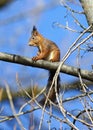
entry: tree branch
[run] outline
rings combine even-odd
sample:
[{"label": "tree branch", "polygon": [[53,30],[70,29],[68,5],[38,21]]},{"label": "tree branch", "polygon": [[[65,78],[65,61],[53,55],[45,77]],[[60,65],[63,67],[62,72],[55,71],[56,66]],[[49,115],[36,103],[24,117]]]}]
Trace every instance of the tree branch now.
[{"label": "tree branch", "polygon": [[[82,6],[84,10],[87,21],[89,25],[93,24],[93,13],[92,15],[93,9],[93,0],[88,0],[88,3],[87,0],[79,0],[82,5]],[[92,30],[93,32],[93,27]]]},{"label": "tree branch", "polygon": [[[20,64],[22,65],[35,67],[42,68],[48,70],[56,70],[58,67],[60,63],[58,62],[56,62],[54,63],[42,60],[36,61],[38,62],[33,62],[32,59],[25,57],[13,54],[4,53],[0,52],[0,60],[8,62]],[[65,65],[64,64],[61,68],[60,72],[68,74],[74,76],[78,77],[78,72],[80,72],[82,78],[87,79],[85,80],[93,81],[93,72],[91,71],[86,70],[82,70],[82,69],[71,66]]]}]

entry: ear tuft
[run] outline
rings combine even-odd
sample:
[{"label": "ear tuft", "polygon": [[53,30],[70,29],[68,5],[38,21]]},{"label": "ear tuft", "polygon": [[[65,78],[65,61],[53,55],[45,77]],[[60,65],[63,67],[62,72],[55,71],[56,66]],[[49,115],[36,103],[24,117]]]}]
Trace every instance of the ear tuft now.
[{"label": "ear tuft", "polygon": [[34,25],[33,27],[33,31],[37,31],[37,29]]}]

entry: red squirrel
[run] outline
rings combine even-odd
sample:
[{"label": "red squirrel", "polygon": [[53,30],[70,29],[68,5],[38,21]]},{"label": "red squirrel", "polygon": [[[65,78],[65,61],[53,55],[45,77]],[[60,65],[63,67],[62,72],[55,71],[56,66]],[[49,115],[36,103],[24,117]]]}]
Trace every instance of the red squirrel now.
[{"label": "red squirrel", "polygon": [[[53,62],[57,62],[60,61],[60,51],[58,47],[53,41],[49,40],[44,37],[38,32],[36,27],[34,26],[33,25],[32,35],[29,41],[29,46],[34,46],[38,48],[38,51],[37,56],[36,56],[31,59],[34,61],[41,60],[41,59]],[[53,78],[55,74],[55,70],[49,70],[49,76],[47,85],[46,96],[48,93],[49,89],[51,86]],[[55,89],[54,84],[48,98],[52,101],[55,101],[56,100]],[[60,82],[60,78],[58,75],[57,82],[57,92],[59,93]],[[44,104],[44,103],[46,99],[47,98],[43,98],[40,102],[43,106]]]}]

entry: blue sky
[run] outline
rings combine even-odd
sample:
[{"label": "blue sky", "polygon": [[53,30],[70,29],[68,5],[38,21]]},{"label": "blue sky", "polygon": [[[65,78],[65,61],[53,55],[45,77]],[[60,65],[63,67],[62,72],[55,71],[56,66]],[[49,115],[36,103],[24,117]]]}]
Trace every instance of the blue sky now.
[{"label": "blue sky", "polygon": [[[39,0],[21,0],[23,1],[17,0],[16,2],[12,3],[8,6],[0,11],[0,52],[5,52],[19,55],[24,56],[31,58],[36,55],[37,49],[33,47],[29,47],[28,44],[29,39],[31,35],[31,31],[34,24],[42,35],[49,39],[53,41],[59,46],[61,53],[61,58],[64,56],[67,51],[69,47],[75,40],[79,35],[79,33],[74,33],[70,31],[60,28],[53,23],[58,23],[64,25],[65,27],[67,23],[70,28],[80,31],[83,30],[78,26],[76,25],[74,20],[68,10],[62,6],[61,7],[60,0],[54,2],[56,3],[52,8],[46,9],[48,8],[44,9],[40,8],[41,4],[43,8],[43,6],[53,1],[53,0],[49,1],[43,0],[37,1]],[[23,87],[28,86],[34,83],[36,85],[42,86],[42,87],[46,86],[47,82],[48,72],[42,69],[35,68],[14,64],[1,61],[0,62],[0,84],[4,85],[4,81],[6,80],[9,84],[12,89],[17,90],[18,90],[16,82],[16,73],[18,73],[21,82],[23,86]],[[82,59],[80,57],[80,65],[82,69],[86,69],[91,70],[92,59],[93,55],[92,53],[86,53]],[[73,66],[77,66],[77,59],[78,51],[76,51],[69,57],[65,64]],[[61,83],[67,83],[79,79],[65,74],[61,74]],[[85,16],[79,14],[75,14],[76,18],[86,27],[88,26],[86,20]],[[82,11],[82,9],[78,2],[78,4],[77,5],[77,0],[75,4],[69,4],[72,8],[78,11]],[[78,94],[78,92],[74,92],[70,91],[70,93],[65,95],[66,96],[72,95],[75,93]],[[77,105],[73,103],[73,108],[75,108],[76,106]],[[84,54],[81,50],[80,55]],[[54,126],[57,126],[56,122]],[[85,45],[81,47],[86,47]],[[69,105],[72,105],[72,104],[69,103]],[[77,101],[76,101],[78,105],[79,105]]]},{"label": "blue sky", "polygon": [[[9,53],[18,54],[23,56],[32,57],[35,55],[36,55],[37,49],[33,47],[29,47],[28,44],[29,39],[31,34],[31,32],[33,25],[36,25],[41,34],[45,36],[47,38],[53,41],[59,46],[61,53],[61,58],[64,56],[68,48],[72,43],[78,35],[71,32],[63,29],[56,26],[55,25],[56,22],[61,24],[65,26],[67,22],[70,28],[76,29],[76,25],[74,22],[73,18],[71,18],[71,14],[64,8],[61,6],[60,1],[55,2],[56,4],[51,8],[47,9],[47,7],[44,11],[44,9],[40,12],[34,9],[36,8],[40,8],[41,6],[45,6],[45,4],[49,4],[49,3],[50,2],[41,0],[41,3],[37,1],[33,1],[27,0],[28,1],[23,0],[23,2],[19,1],[17,1],[11,4],[4,9],[1,10],[0,15],[0,21],[3,22],[0,27],[0,44],[1,44],[0,48],[1,52],[5,52]],[[3,71],[3,75],[1,71],[1,74],[0,79],[3,80],[3,79],[6,80],[11,84],[11,80],[13,82],[15,82],[15,76],[18,71],[19,75],[25,75],[30,70],[29,76],[30,74],[31,78],[33,78],[34,72],[38,70],[38,74],[40,75],[40,74],[43,70],[35,68],[31,68],[18,65],[14,65],[9,63],[5,64],[7,63],[0,61],[0,65]],[[76,63],[75,58],[72,54],[72,56],[67,62],[67,64],[71,65],[75,65]],[[77,5],[72,4],[73,7],[77,6],[76,7],[76,9],[80,11],[81,9],[79,5]],[[47,77],[46,72],[44,77]],[[9,81],[8,79],[8,74],[10,78]],[[77,25],[77,29],[79,29],[80,31],[80,29]],[[20,70],[22,69],[25,71],[24,72]],[[35,10],[34,12],[33,14],[33,10]],[[30,11],[31,13],[31,14],[29,13]],[[67,17],[64,16],[68,15],[67,16]],[[6,24],[4,24],[5,21]],[[39,76],[36,77],[39,78]],[[42,83],[41,81],[41,83],[40,86]]]}]

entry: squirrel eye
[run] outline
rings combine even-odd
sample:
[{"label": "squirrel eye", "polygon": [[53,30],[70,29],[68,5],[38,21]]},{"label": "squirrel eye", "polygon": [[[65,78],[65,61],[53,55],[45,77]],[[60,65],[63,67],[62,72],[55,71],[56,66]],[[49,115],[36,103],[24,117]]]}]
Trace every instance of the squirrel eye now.
[{"label": "squirrel eye", "polygon": [[33,36],[32,39],[35,39]]}]

